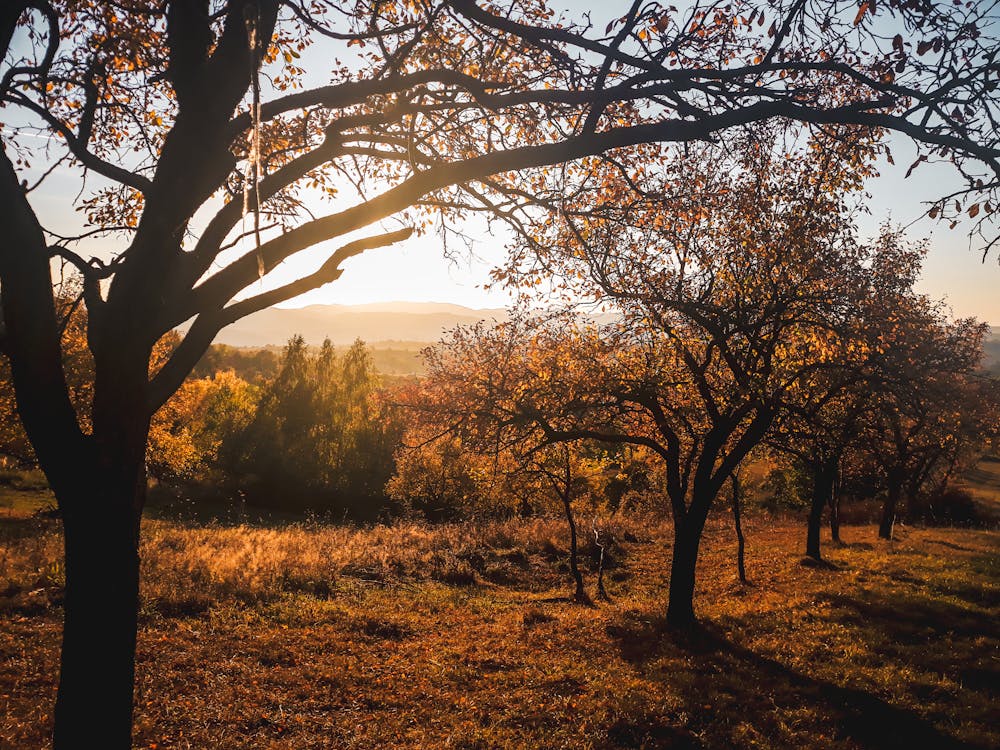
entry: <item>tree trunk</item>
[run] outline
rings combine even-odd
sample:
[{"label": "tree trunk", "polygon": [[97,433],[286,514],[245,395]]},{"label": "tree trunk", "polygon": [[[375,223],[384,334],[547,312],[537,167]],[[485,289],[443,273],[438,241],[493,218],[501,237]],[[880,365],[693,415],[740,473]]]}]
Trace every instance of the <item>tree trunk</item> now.
[{"label": "tree trunk", "polygon": [[890,472],[888,479],[888,493],[883,507],[881,520],[879,530],[879,537],[884,539],[891,540],[896,511],[902,488],[901,475],[897,472]]},{"label": "tree trunk", "polygon": [[593,531],[595,544],[599,549],[599,556],[597,576],[597,588],[598,594],[604,601],[609,601],[610,599],[604,586],[604,573],[606,561],[607,548],[607,544],[601,542],[601,535],[595,524]]},{"label": "tree trunk", "polygon": [[829,503],[833,493],[833,486],[835,475],[826,466],[814,468],[813,477],[813,493],[808,520],[806,555],[818,561],[821,560],[820,535],[823,508]]},{"label": "tree trunk", "polygon": [[693,608],[696,574],[696,566],[701,537],[711,500],[700,500],[696,496],[688,512],[675,519],[674,536],[674,547],[672,557],[668,607],[666,620],[669,626],[679,629],[688,629],[694,626],[696,620]]},{"label": "tree trunk", "polygon": [[139,526],[146,490],[145,455],[149,426],[144,397],[149,351],[122,343],[114,352],[115,366],[102,365],[102,357],[95,356],[96,371],[93,416],[93,453],[91,469],[81,473],[76,488],[56,493],[63,519],[65,538],[66,589],[60,679],[55,711],[54,750],[97,747],[113,749],[131,747],[131,740],[139,584]]},{"label": "tree trunk", "polygon": [[138,527],[139,500],[135,483],[123,485],[120,481],[98,481],[70,501],[61,498],[64,522],[66,587],[64,605],[64,624],[59,684],[55,712],[54,743],[56,750],[71,748],[131,748],[131,740],[139,580]]},{"label": "tree trunk", "polygon": [[830,525],[832,541],[838,544],[841,544],[840,531],[841,520],[840,517],[840,509],[842,493],[842,481],[838,478],[836,482],[830,498]]},{"label": "tree trunk", "polygon": [[571,503],[571,493],[567,490],[562,495],[565,514],[568,522],[570,533],[570,568],[575,584],[574,600],[585,603],[588,599],[585,590],[583,578],[579,566],[578,541],[577,529]]},{"label": "tree trunk", "polygon": [[677,529],[672,557],[667,622],[673,628],[684,629],[692,627],[695,623],[693,600],[695,585],[696,566],[700,536],[687,529]]},{"label": "tree trunk", "polygon": [[737,567],[739,580],[743,585],[748,583],[745,566],[745,539],[742,528],[741,517],[741,488],[740,481],[735,473],[730,477],[732,486],[732,498],[734,522],[738,545],[737,550]]}]

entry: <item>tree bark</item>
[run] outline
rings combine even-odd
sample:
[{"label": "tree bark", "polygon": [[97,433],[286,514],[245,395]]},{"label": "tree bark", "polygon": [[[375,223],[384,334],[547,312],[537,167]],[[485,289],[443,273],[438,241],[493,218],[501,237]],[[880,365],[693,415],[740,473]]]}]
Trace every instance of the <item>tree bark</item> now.
[{"label": "tree bark", "polygon": [[738,545],[737,550],[737,567],[739,580],[743,585],[748,583],[745,566],[745,539],[742,528],[741,517],[741,484],[735,472],[730,478],[732,486],[732,498],[734,522]]},{"label": "tree bark", "polygon": [[587,602],[587,597],[583,579],[579,565],[578,540],[577,529],[571,503],[571,494],[568,490],[561,494],[570,532],[570,568],[575,584],[575,600],[579,602]]},{"label": "tree bark", "polygon": [[898,502],[901,494],[902,488],[901,476],[899,472],[893,471],[888,474],[888,493],[882,511],[882,515],[879,530],[879,537],[884,539],[891,540]]},{"label": "tree bark", "polygon": [[95,353],[95,392],[93,412],[93,450],[90,468],[79,472],[75,489],[56,491],[64,526],[66,585],[63,644],[55,714],[54,743],[56,750],[83,748],[131,748],[131,739],[139,583],[139,527],[146,490],[145,453],[149,428],[145,397],[149,350],[144,342],[126,339],[124,330],[115,347],[99,347]]},{"label": "tree bark", "polygon": [[[83,748],[131,748],[131,740],[139,584],[138,515],[137,483],[122,483],[120,470],[116,479],[102,474],[72,498],[60,498],[65,536],[65,565],[66,577],[63,636],[59,684],[55,711],[54,744],[56,750]],[[131,468],[141,474],[141,466]]]},{"label": "tree bark", "polygon": [[672,556],[668,606],[666,620],[670,627],[678,629],[691,629],[696,623],[693,605],[696,577],[696,567],[701,537],[712,498],[699,498],[696,494],[688,511],[682,515],[675,515],[674,532],[674,547]]},{"label": "tree bark", "polygon": [[841,544],[840,531],[841,520],[840,517],[840,509],[842,494],[842,481],[839,474],[835,481],[833,491],[830,498],[830,525],[832,541],[838,544]]},{"label": "tree bark", "polygon": [[693,600],[695,585],[696,566],[700,537],[689,529],[678,529],[675,535],[675,541],[672,559],[667,616],[667,625],[679,629],[688,629],[694,626],[696,620],[693,608]]},{"label": "tree bark", "polygon": [[832,497],[835,474],[826,466],[818,466],[813,473],[813,493],[808,520],[806,555],[818,561],[822,559],[821,554],[820,535],[823,509],[830,501]]}]

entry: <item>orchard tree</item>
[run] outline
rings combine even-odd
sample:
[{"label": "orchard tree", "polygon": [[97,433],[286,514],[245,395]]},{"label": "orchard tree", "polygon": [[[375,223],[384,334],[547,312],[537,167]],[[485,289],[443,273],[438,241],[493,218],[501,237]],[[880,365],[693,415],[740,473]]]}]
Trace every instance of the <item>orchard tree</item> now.
[{"label": "orchard tree", "polygon": [[987,326],[974,320],[962,320],[948,324],[919,298],[911,306],[902,308],[891,332],[883,335],[885,347],[876,375],[877,381],[874,403],[866,424],[870,448],[881,471],[886,491],[879,528],[879,537],[890,540],[902,495],[907,494],[911,500],[909,510],[916,511],[916,498],[931,471],[944,455],[949,445],[961,439],[963,392],[969,379],[982,360],[982,342]]},{"label": "orchard tree", "polygon": [[867,292],[862,305],[860,337],[867,352],[866,379],[871,395],[859,432],[879,471],[886,490],[878,536],[889,540],[903,493],[915,499],[931,471],[948,450],[946,446],[960,439],[964,391],[983,361],[982,341],[989,327],[973,319],[950,321],[947,306],[915,291],[927,245],[908,243],[900,232],[885,227],[873,249],[868,269]]},{"label": "orchard tree", "polygon": [[[981,231],[992,217],[1000,169],[996,122],[997,45],[987,4],[941,5],[910,0],[764,3],[692,4],[683,11],[637,0],[604,27],[555,15],[539,0],[514,0],[506,4],[463,0],[129,0],[9,0],[0,6],[0,101],[4,122],[0,177],[5,233],[0,255],[4,350],[10,361],[19,417],[59,502],[64,527],[67,575],[63,643],[55,721],[56,746],[127,747],[130,742],[138,586],[138,539],[150,418],[184,380],[220,329],[246,315],[337,279],[347,257],[401,241],[431,220],[424,209],[485,211],[518,224],[509,201],[550,181],[546,166],[572,162],[558,180],[575,178],[588,168],[576,160],[615,151],[614,164],[639,168],[657,144],[714,138],[736,128],[779,118],[811,124],[844,123],[897,130],[917,141],[921,160],[942,158],[954,162],[965,179],[955,195],[933,205],[932,214],[949,220],[964,211]],[[81,419],[67,389],[50,265],[56,256],[74,263],[84,278],[87,336],[95,367],[91,426]],[[72,238],[39,213],[38,187],[57,168],[78,179],[87,228]],[[334,239],[342,242],[316,270],[288,283],[266,277],[291,255]],[[152,372],[149,358],[157,341],[185,320],[193,321],[168,362]],[[116,248],[95,258],[88,240],[101,235]],[[320,216],[304,204],[315,193],[331,198]],[[355,234],[391,217],[403,228]],[[306,60],[332,61],[318,76],[305,74]]]},{"label": "orchard tree", "polygon": [[[538,383],[551,383],[553,373],[577,366],[576,357],[568,348],[552,349],[544,335],[557,324],[514,314],[511,320],[491,328],[483,324],[453,330],[438,346],[426,350],[427,375],[419,388],[411,392],[408,404],[411,416],[410,440],[415,435],[432,435],[432,439],[415,445],[418,457],[426,454],[428,445],[438,445],[447,450],[459,447],[461,455],[454,458],[458,466],[471,460],[488,471],[480,473],[480,495],[494,495],[498,488],[510,511],[519,506],[532,509],[555,501],[566,519],[569,539],[569,567],[575,585],[574,601],[590,604],[579,563],[579,530],[573,502],[589,488],[588,475],[601,472],[603,462],[587,455],[579,441],[549,439],[549,424],[524,415],[525,396],[529,389],[539,393]],[[403,474],[393,480],[393,492],[404,491]],[[560,318],[559,326],[572,322]]]},{"label": "orchard tree", "polygon": [[[722,148],[689,148],[661,165],[658,184],[644,190],[595,176],[610,194],[598,209],[570,201],[546,233],[531,240],[531,250],[515,256],[506,277],[517,280],[533,276],[540,262],[562,279],[574,296],[604,304],[620,316],[621,324],[601,333],[619,351],[592,355],[595,362],[609,362],[607,371],[591,379],[604,396],[642,411],[643,437],[664,460],[675,538],[671,567],[668,621],[684,628],[694,621],[695,568],[703,528],[713,501],[749,452],[765,438],[783,407],[822,372],[839,367],[845,353],[838,332],[850,318],[862,284],[864,251],[853,236],[853,205],[875,148],[870,139],[844,137],[814,142],[777,160],[769,142],[749,138],[729,154]],[[560,438],[626,439],[620,432],[553,428]]]},{"label": "orchard tree", "polygon": [[859,367],[856,371],[832,369],[787,405],[768,442],[773,448],[791,457],[808,472],[811,485],[805,552],[807,556],[817,561],[821,560],[821,527],[824,508],[829,506],[831,515],[831,534],[838,525],[833,517],[840,511],[836,498],[845,454],[859,441],[864,412],[871,407],[866,389],[867,384]]},{"label": "orchard tree", "polygon": [[481,327],[456,334],[428,366],[433,378],[464,383],[476,372],[477,397],[464,420],[541,431],[543,444],[585,440],[642,445],[662,459],[675,536],[670,575],[668,622],[686,628],[694,623],[695,570],[702,533],[713,501],[750,452],[763,440],[787,398],[815,372],[835,365],[842,354],[833,334],[857,295],[862,255],[849,229],[850,212],[844,201],[864,163],[835,169],[817,148],[777,165],[753,145],[740,157],[728,158],[708,150],[675,166],[688,178],[672,192],[661,190],[656,200],[625,205],[615,222],[605,213],[561,217],[566,225],[554,227],[546,257],[563,278],[579,280],[575,289],[610,306],[619,322],[597,327],[568,319],[514,319],[493,329]]}]

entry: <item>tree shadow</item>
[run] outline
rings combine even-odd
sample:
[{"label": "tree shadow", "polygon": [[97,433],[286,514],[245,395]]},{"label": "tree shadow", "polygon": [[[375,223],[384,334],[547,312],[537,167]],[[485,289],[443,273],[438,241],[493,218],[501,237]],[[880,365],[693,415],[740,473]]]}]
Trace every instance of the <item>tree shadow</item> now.
[{"label": "tree shadow", "polygon": [[967,546],[960,545],[946,540],[931,538],[926,541],[932,544],[943,546],[947,548],[965,552],[974,552],[975,550]]},{"label": "tree shadow", "polygon": [[48,531],[61,529],[61,524],[57,518],[36,515],[28,516],[0,516],[0,543],[11,542],[23,539],[34,538]]},{"label": "tree shadow", "polygon": [[734,642],[719,627],[712,624],[700,624],[690,631],[674,631],[659,620],[608,626],[608,633],[617,640],[622,657],[642,670],[662,670],[664,679],[680,692],[691,720],[687,728],[697,735],[700,729],[714,730],[711,716],[735,716],[752,725],[754,732],[778,744],[787,730],[782,715],[801,715],[803,711],[816,713],[816,723],[831,728],[834,739],[851,741],[860,747],[878,750],[933,748],[944,750],[979,750],[979,746],[963,742],[943,732],[929,721],[912,711],[897,707],[866,691],[839,685],[803,674]]},{"label": "tree shadow", "polygon": [[[827,594],[821,598],[833,607],[832,617],[843,624],[877,634],[880,639],[879,651],[887,658],[906,663],[949,677],[966,688],[1000,697],[1000,668],[982,643],[983,638],[1000,639],[1000,625],[992,613],[972,609],[939,599],[897,594],[889,601],[864,591],[853,594]],[[955,587],[949,585],[948,594],[955,596]]]},{"label": "tree shadow", "polygon": [[835,549],[846,549],[866,551],[870,551],[874,549],[875,545],[869,542],[859,541],[845,541],[843,539],[829,542]]},{"label": "tree shadow", "polygon": [[798,563],[803,567],[820,570],[835,571],[843,570],[846,566],[837,563],[826,558],[822,558],[818,559],[810,556],[802,556]]}]

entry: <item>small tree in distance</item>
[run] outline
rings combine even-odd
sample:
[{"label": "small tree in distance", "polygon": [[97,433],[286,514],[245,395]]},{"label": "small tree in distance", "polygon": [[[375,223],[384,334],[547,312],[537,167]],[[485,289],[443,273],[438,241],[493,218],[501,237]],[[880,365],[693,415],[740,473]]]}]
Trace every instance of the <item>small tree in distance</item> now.
[{"label": "small tree in distance", "polygon": [[[516,405],[520,390],[528,387],[536,376],[532,350],[539,343],[528,335],[531,324],[515,313],[514,320],[491,329],[484,324],[455,330],[441,345],[424,351],[429,374],[419,388],[411,391],[404,402],[410,414],[409,447],[401,451],[399,472],[390,483],[389,492],[399,498],[426,498],[445,488],[462,493],[456,500],[467,507],[466,516],[475,515],[478,509],[495,512],[500,509],[493,496],[498,493],[508,499],[504,511],[508,514],[532,512],[554,500],[566,518],[569,542],[569,568],[575,585],[574,601],[589,604],[579,560],[579,530],[573,502],[587,485],[586,472],[593,473],[596,461],[584,462],[581,447],[573,441],[551,441],[539,422],[521,416]],[[456,467],[477,467],[466,471],[467,483],[448,482]],[[428,458],[441,455],[429,468]],[[425,481],[432,476],[440,478],[438,482]]]}]

